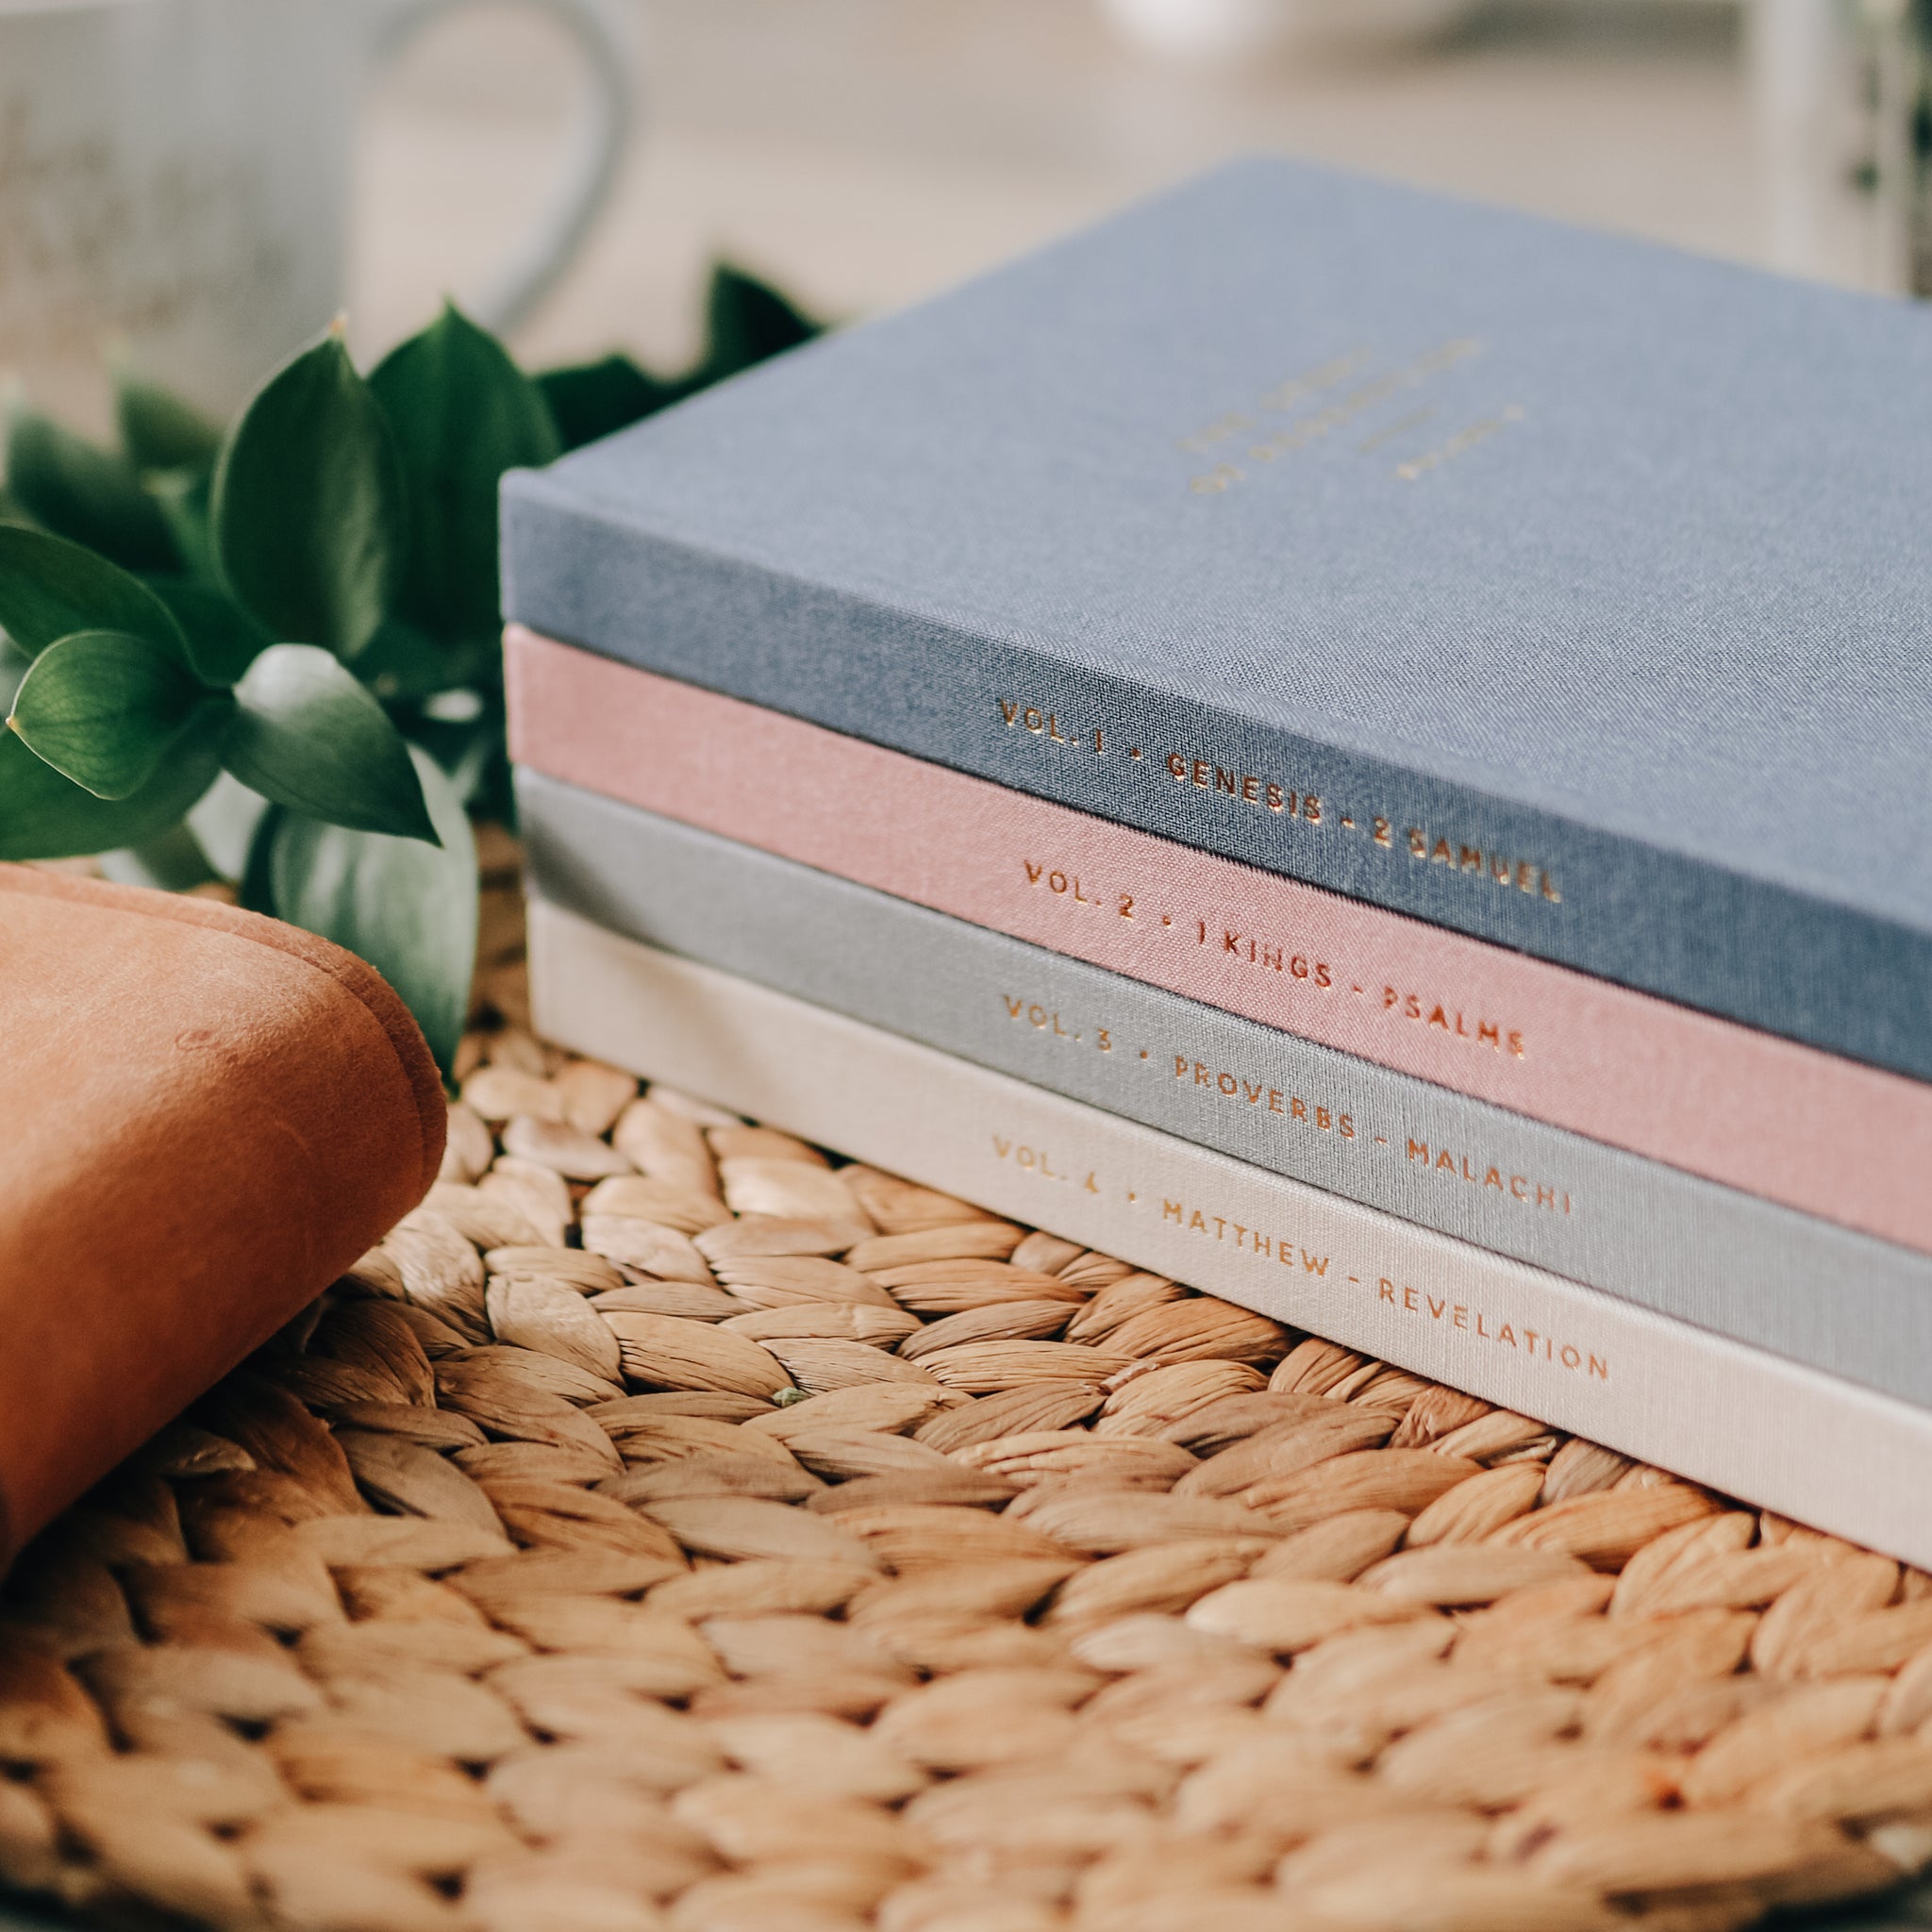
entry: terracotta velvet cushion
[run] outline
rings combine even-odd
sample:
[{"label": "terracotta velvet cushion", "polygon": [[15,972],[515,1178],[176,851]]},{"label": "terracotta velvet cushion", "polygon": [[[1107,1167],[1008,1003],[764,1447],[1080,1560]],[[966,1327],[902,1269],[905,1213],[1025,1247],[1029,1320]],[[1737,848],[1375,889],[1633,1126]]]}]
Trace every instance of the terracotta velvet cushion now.
[{"label": "terracotta velvet cushion", "polygon": [[439,1170],[447,1117],[433,1058],[402,1001],[371,967],[318,937],[222,905],[0,864],[0,1569],[37,1528],[294,1314],[421,1199]]}]

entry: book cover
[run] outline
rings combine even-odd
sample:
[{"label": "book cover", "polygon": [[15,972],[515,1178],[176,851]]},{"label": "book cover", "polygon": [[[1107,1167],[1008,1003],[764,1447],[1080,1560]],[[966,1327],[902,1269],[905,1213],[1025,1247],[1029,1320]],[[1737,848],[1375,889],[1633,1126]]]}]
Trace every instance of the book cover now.
[{"label": "book cover", "polygon": [[512,756],[539,771],[1087,960],[1657,1161],[1924,1252],[1932,1252],[1932,1192],[1924,1185],[1932,1136],[1932,1087],[1168,841],[791,717],[511,629],[507,655]]},{"label": "book cover", "polygon": [[1276,159],[1239,163],[922,307],[818,341],[505,488],[507,612],[553,636],[1233,858],[1843,1054],[1932,1079],[1932,442],[1915,402],[1932,382],[1932,317],[1921,309]]},{"label": "book cover", "polygon": [[1932,1562],[1932,1520],[1922,1501],[1932,1479],[1932,1414],[1163,1134],[716,970],[670,956],[539,901],[530,908],[531,971],[537,1023],[545,1037],[1127,1260],[1773,1509],[1922,1565]]},{"label": "book cover", "polygon": [[1650,1162],[1158,989],[525,770],[518,774],[519,820],[531,888],[543,899],[610,929],[1271,1170],[1925,1407],[1932,1407],[1932,1259]]}]

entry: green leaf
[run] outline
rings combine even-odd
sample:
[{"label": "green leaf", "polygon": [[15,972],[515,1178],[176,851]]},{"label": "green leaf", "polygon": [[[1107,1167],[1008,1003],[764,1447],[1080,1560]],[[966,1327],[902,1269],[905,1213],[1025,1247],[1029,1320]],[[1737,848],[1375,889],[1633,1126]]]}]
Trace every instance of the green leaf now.
[{"label": "green leaf", "polygon": [[809,318],[767,284],[726,262],[715,263],[706,303],[707,349],[698,372],[700,381],[717,381],[822,334],[824,325]]},{"label": "green leaf", "polygon": [[371,375],[369,386],[389,420],[402,461],[410,505],[408,557],[397,608],[400,614],[433,636],[462,642],[499,637],[497,485],[507,468],[545,464],[560,453],[561,443],[543,395],[493,338],[447,304],[435,323],[392,351]]},{"label": "green leaf", "polygon": [[467,1014],[477,939],[478,890],[475,849],[470,824],[447,780],[425,753],[411,755],[441,845],[353,831],[282,810],[270,812],[258,837],[244,895],[252,905],[336,941],[375,966],[409,1007],[445,1074],[449,1073]]},{"label": "green leaf", "polygon": [[406,508],[401,465],[381,408],[351,362],[342,341],[332,333],[282,367],[252,399],[224,446],[215,474],[212,508],[215,546],[224,579],[241,603],[279,638],[327,647],[341,658],[352,657],[371,637],[391,605],[403,561]]},{"label": "green leaf", "polygon": [[264,814],[278,808],[224,771],[188,813],[186,823],[216,874],[232,882],[240,882],[246,870],[250,853]]},{"label": "green leaf", "polygon": [[441,644],[413,625],[393,618],[387,620],[355,661],[355,673],[386,704],[405,704],[457,688],[476,685],[501,686],[502,677],[501,640],[491,634],[461,644]]},{"label": "green leaf", "polygon": [[142,638],[115,630],[80,631],[51,645],[35,659],[15,694],[8,724],[39,758],[98,797],[123,800],[143,786],[205,704],[219,702],[177,658]]},{"label": "green leaf", "polygon": [[136,845],[101,854],[100,864],[103,874],[114,882],[178,892],[216,880],[218,875],[185,820]]},{"label": "green leaf", "polygon": [[27,408],[17,407],[10,413],[6,456],[7,483],[14,499],[37,523],[135,572],[176,569],[177,558],[165,520],[142,489],[133,466]]},{"label": "green leaf", "polygon": [[376,699],[330,654],[313,645],[273,644],[255,660],[236,689],[237,708],[225,752],[225,766],[236,778],[278,805],[337,825],[434,842],[436,835],[408,749]]},{"label": "green leaf", "polygon": [[501,690],[464,690],[445,692],[408,712],[400,723],[409,740],[434,757],[472,815],[490,808],[490,816],[504,817],[496,804],[508,774],[505,701]]},{"label": "green leaf", "polygon": [[653,376],[629,357],[617,352],[594,362],[555,368],[539,374],[534,379],[552,413],[564,449],[575,449],[649,416],[677,397],[680,388]]},{"label": "green leaf", "polygon": [[117,425],[123,447],[136,470],[184,470],[206,473],[211,469],[221,447],[221,427],[192,405],[123,365],[115,368],[115,397]]},{"label": "green leaf", "polygon": [[33,660],[0,631],[0,711],[10,710],[12,699]]},{"label": "green leaf", "polygon": [[142,484],[166,524],[184,570],[192,577],[210,583],[219,583],[219,567],[214,555],[211,521],[211,476],[208,471],[180,468],[143,472]]},{"label": "green leaf", "polygon": [[219,771],[219,732],[213,719],[193,723],[149,782],[123,800],[105,801],[62,776],[9,731],[0,730],[0,859],[18,860],[88,856],[145,841],[175,824],[207,790]]},{"label": "green leaf", "polygon": [[190,659],[206,683],[230,686],[240,680],[255,658],[275,641],[229,596],[208,585],[177,578],[162,578],[148,586],[157,599],[165,606],[185,637]]},{"label": "green leaf", "polygon": [[157,595],[138,579],[76,542],[19,525],[0,525],[0,625],[19,648],[33,658],[61,638],[82,630],[117,630],[142,637],[187,663],[190,656],[179,627]]}]

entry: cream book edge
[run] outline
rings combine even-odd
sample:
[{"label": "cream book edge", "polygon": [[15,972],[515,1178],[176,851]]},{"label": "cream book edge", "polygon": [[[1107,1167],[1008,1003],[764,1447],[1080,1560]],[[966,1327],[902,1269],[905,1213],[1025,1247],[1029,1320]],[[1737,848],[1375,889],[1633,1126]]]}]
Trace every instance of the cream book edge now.
[{"label": "cream book edge", "polygon": [[1775,1511],[1921,1565],[1932,1564],[1932,1414],[1149,1128],[608,931],[552,905],[531,902],[529,941],[535,1024],[555,1042],[696,1093],[846,1154],[1169,1276]]}]

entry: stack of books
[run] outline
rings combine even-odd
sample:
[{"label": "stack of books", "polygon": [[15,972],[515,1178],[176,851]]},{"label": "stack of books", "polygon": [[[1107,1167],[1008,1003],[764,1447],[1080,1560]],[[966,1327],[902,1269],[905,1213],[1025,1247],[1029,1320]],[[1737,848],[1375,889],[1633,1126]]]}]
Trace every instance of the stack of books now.
[{"label": "stack of books", "polygon": [[551,468],[508,479],[505,505],[511,731],[532,890],[533,997],[549,1036],[1621,1450],[1924,1564],[1932,1558],[1932,436],[1915,408],[1932,382],[1932,319],[1919,310],[1288,163],[1235,165],[922,308],[815,343]]}]

